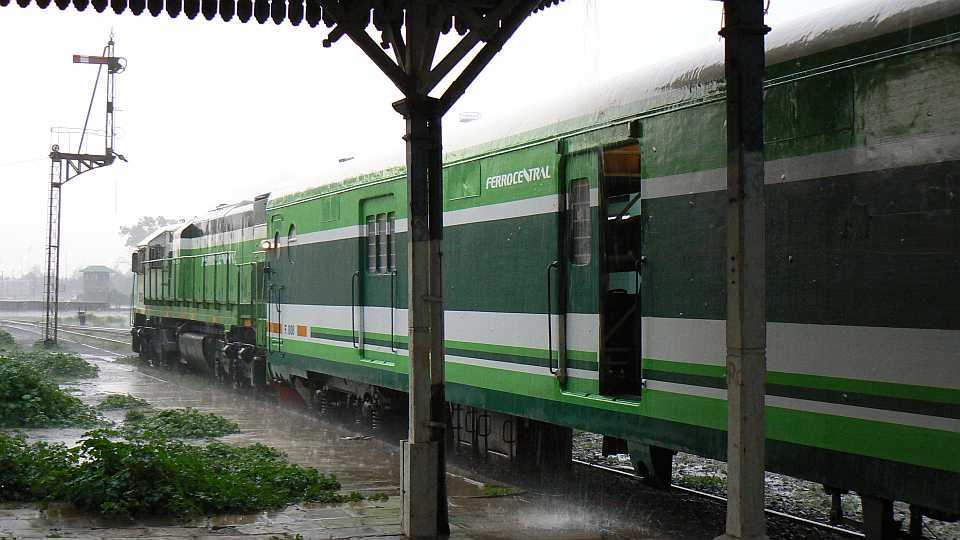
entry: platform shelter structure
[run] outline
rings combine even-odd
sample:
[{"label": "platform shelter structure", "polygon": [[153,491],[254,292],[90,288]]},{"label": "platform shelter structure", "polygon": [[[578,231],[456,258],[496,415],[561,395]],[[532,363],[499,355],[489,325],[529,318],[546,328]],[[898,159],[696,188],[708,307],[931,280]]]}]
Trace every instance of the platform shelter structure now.
[{"label": "platform shelter structure", "polygon": [[[318,26],[322,22],[329,30],[322,44],[326,47],[347,36],[405,96],[393,106],[406,119],[406,160],[408,184],[409,358],[409,433],[402,450],[402,522],[405,535],[428,539],[448,532],[443,444],[448,414],[444,398],[443,305],[440,256],[442,243],[442,118],[530,15],[559,4],[561,0],[52,0],[13,0],[18,5],[67,9],[143,13],[215,20],[249,22]],[[725,539],[757,539],[766,537],[763,506],[765,345],[765,228],[762,91],[765,33],[763,0],[723,0],[726,20],[720,33],[725,40],[727,97],[728,193],[727,344],[729,497]],[[442,58],[436,58],[441,37],[455,31],[457,42]],[[440,83],[462,65],[457,75],[442,91],[436,91]],[[0,0],[0,6],[8,6],[11,0]]]}]

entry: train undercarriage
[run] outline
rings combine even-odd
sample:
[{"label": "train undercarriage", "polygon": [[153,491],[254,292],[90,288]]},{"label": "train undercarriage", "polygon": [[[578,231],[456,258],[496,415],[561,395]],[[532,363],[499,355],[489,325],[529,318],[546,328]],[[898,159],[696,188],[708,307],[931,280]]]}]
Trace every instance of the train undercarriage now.
[{"label": "train undercarriage", "polygon": [[148,318],[141,314],[136,314],[131,332],[132,336],[132,349],[144,359],[157,366],[188,370],[202,374],[224,383],[229,383],[239,388],[254,388],[266,386],[266,351],[255,345],[255,333],[252,327],[235,327],[227,332],[222,325],[193,321],[155,317]]}]

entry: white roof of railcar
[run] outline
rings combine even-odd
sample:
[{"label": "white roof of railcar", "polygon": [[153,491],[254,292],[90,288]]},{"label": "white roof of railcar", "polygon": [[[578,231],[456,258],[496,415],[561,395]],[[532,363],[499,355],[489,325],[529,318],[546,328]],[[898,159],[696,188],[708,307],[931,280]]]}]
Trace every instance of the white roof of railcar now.
[{"label": "white roof of railcar", "polygon": [[[506,146],[526,141],[556,137],[575,130],[611,122],[654,107],[688,99],[713,89],[708,83],[722,80],[724,67],[723,45],[719,40],[716,45],[687,56],[666,61],[652,68],[638,70],[597,85],[597,90],[529,104],[526,114],[513,116],[509,122],[459,124],[445,133],[444,146],[455,150],[447,153],[446,159],[458,159],[481,154],[499,145]],[[960,14],[960,0],[867,0],[856,4],[840,6],[813,13],[772,29],[766,38],[767,65],[773,65],[950,16]],[[355,160],[331,173],[331,181],[303,182],[273,191],[271,200],[338,183],[360,183],[363,176],[384,177],[403,172],[403,147],[398,143],[396,151],[378,158]]]}]

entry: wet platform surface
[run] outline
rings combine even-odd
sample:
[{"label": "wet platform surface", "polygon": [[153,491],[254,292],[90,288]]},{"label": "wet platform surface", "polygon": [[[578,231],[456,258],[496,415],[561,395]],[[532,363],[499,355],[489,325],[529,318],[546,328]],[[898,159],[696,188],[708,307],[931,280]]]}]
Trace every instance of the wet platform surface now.
[{"label": "wet platform surface", "polygon": [[[227,443],[243,445],[260,442],[283,450],[291,461],[336,475],[345,492],[356,491],[366,494],[382,492],[390,496],[386,501],[366,501],[341,505],[301,504],[280,511],[238,516],[216,516],[185,522],[169,519],[151,519],[128,522],[80,513],[66,505],[0,504],[0,538],[72,537],[77,538],[298,538],[401,538],[399,498],[399,441],[392,443],[369,435],[369,426],[320,419],[313,415],[212,384],[198,376],[118,362],[119,355],[90,355],[86,351],[76,350],[101,368],[99,377],[68,384],[83,401],[95,406],[109,393],[128,393],[144,399],[159,408],[192,407],[237,421],[242,432],[220,438]],[[562,503],[549,496],[515,490],[515,496],[484,497],[482,488],[490,482],[476,475],[453,467],[448,475],[451,539],[541,538],[545,539],[668,538],[634,526],[614,526],[572,504]],[[31,439],[74,444],[86,430],[57,428],[23,430]],[[107,411],[106,417],[117,422],[122,421],[123,411]]]}]

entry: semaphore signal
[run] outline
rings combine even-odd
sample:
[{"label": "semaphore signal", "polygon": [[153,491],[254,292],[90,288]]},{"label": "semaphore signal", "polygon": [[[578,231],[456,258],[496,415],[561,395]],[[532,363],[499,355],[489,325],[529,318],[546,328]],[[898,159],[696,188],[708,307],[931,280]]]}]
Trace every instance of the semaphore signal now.
[{"label": "semaphore signal", "polygon": [[[60,251],[62,186],[80,174],[113,164],[116,158],[126,162],[125,157],[114,151],[115,128],[114,121],[114,76],[125,69],[125,59],[115,56],[115,45],[112,34],[101,56],[73,55],[73,63],[98,65],[98,70],[80,139],[76,152],[63,152],[56,143],[51,149],[50,188],[48,202],[48,233],[46,270],[44,343],[56,344],[59,312],[59,257]],[[83,145],[103,66],[107,66],[105,124],[105,146],[102,154],[83,153]]]}]

